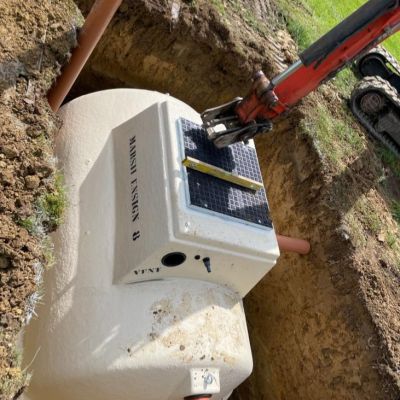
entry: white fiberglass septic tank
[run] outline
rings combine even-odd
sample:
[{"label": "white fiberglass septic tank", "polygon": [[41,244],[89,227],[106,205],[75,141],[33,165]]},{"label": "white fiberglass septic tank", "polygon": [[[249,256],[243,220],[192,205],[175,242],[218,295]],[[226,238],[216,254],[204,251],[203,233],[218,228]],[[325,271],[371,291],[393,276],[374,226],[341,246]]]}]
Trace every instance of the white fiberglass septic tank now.
[{"label": "white fiberglass septic tank", "polygon": [[68,206],[64,222],[54,237],[57,265],[45,275],[43,303],[25,335],[25,358],[33,375],[27,397],[33,400],[180,400],[186,397],[224,399],[252,372],[252,359],[244,312],[241,300],[274,265],[279,254],[276,237],[270,221],[264,189],[252,190],[186,167],[182,163],[187,157],[263,183],[253,144],[238,144],[219,150],[205,138],[199,114],[182,102],[163,94],[141,90],[120,89],[100,92],[81,97],[65,105],[59,113],[65,123],[57,138],[57,154],[68,191]]}]

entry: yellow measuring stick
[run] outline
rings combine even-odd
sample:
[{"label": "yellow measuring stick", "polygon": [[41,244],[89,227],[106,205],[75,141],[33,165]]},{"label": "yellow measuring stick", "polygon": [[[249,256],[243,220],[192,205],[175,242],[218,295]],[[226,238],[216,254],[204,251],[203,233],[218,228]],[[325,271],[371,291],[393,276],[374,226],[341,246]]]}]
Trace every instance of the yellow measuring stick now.
[{"label": "yellow measuring stick", "polygon": [[220,168],[196,159],[190,157],[186,157],[181,163],[186,167],[218,178],[235,184],[256,191],[263,188],[263,184],[254,180],[226,171]]}]

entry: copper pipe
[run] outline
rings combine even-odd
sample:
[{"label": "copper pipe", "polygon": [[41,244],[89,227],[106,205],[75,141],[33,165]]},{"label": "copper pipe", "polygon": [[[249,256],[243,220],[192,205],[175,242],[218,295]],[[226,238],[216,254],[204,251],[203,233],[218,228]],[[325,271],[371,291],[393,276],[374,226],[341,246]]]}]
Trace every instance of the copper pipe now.
[{"label": "copper pipe", "polygon": [[305,255],[309,254],[311,247],[310,243],[307,241],[302,239],[298,239],[280,235],[277,235],[277,239],[280,251],[283,252],[292,252],[300,254]]},{"label": "copper pipe", "polygon": [[80,32],[78,39],[78,45],[73,51],[71,58],[54,85],[48,94],[48,102],[53,111],[57,111],[72,87],[78,76],[107,27],[113,16],[122,2],[122,0],[96,0],[91,9]]}]

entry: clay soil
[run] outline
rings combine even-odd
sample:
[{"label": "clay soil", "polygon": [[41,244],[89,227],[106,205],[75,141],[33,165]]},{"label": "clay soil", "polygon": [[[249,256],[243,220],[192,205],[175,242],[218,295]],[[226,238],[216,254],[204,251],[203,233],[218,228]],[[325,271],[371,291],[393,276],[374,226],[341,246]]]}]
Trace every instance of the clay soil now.
[{"label": "clay soil", "polygon": [[48,263],[45,233],[55,228],[48,217],[37,218],[38,204],[57,197],[54,179],[54,164],[52,146],[52,138],[57,129],[58,124],[45,99],[45,95],[63,63],[67,61],[72,47],[76,40],[75,27],[78,21],[79,12],[72,2],[31,1],[3,0],[0,4],[0,226],[0,399],[16,398],[21,393],[26,382],[26,377],[19,367],[21,355],[15,344],[16,336],[32,314],[34,303],[38,293],[39,270]]},{"label": "clay soil", "polygon": [[[245,299],[245,304],[254,357],[254,374],[233,394],[232,399],[279,399],[283,400],[358,399],[394,400],[400,397],[400,308],[398,260],[379,232],[371,230],[367,213],[355,208],[361,197],[386,228],[397,229],[390,213],[389,190],[398,187],[397,180],[375,155],[374,146],[355,125],[364,143],[364,152],[347,160],[344,168],[336,169],[321,151],[312,132],[305,129],[304,120],[323,102],[333,111],[341,107],[343,101],[330,85],[307,99],[284,120],[278,121],[273,132],[256,141],[274,223],[278,233],[310,239],[313,249],[309,256],[282,254],[276,266]],[[69,97],[97,90],[115,87],[138,87],[167,92],[190,104],[199,111],[247,93],[252,73],[261,67],[267,75],[273,76],[295,59],[296,47],[280,22],[275,5],[266,0],[209,1],[125,0]],[[12,381],[17,370],[12,349],[13,339],[25,321],[30,295],[36,291],[35,266],[45,262],[41,237],[33,235],[19,223],[35,213],[36,200],[54,188],[51,158],[51,139],[57,125],[43,98],[75,40],[76,13],[70,2],[24,2],[17,0],[7,0],[0,5],[1,30],[0,41],[0,65],[11,65],[10,74],[1,79],[2,91],[0,99],[1,126],[0,149],[0,304],[2,337],[0,343],[0,373]],[[89,10],[92,0],[77,0],[83,14]],[[12,398],[19,387],[15,384],[13,393],[1,398]]]}]

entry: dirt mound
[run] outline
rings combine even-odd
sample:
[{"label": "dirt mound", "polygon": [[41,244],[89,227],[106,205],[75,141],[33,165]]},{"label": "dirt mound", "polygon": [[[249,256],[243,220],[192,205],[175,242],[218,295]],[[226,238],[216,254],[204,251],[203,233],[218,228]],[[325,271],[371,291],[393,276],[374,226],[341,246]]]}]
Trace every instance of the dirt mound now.
[{"label": "dirt mound", "polygon": [[[399,277],[398,262],[373,220],[378,215],[382,226],[396,228],[392,220],[385,191],[381,184],[383,167],[360,130],[356,126],[363,150],[355,157],[348,157],[340,169],[333,168],[317,144],[314,135],[305,129],[306,120],[323,102],[333,111],[341,108],[342,100],[326,86],[320,93],[313,95],[287,119],[277,124],[273,133],[258,140],[257,144],[275,225],[280,233],[310,239],[313,247],[312,254],[306,257],[282,255],[276,267],[245,300],[255,363],[254,374],[232,397],[243,399],[319,399],[324,398],[397,399],[399,395]],[[268,75],[274,75],[295,57],[294,45],[277,21],[273,4],[266,1],[193,2],[140,0],[124,3],[77,84],[73,95],[111,87],[139,87],[168,92],[192,105],[200,111],[247,92],[250,74],[260,65]],[[92,1],[79,0],[80,6],[86,11]]]},{"label": "dirt mound", "polygon": [[20,355],[15,347],[16,335],[32,314],[37,295],[40,269],[47,264],[46,257],[48,251],[44,234],[53,228],[59,213],[59,189],[54,179],[54,164],[52,148],[52,138],[57,128],[57,122],[47,105],[45,95],[60,68],[68,59],[70,48],[75,45],[75,31],[79,13],[72,1],[54,3],[48,0],[39,3],[16,0],[8,0],[0,2],[0,202],[0,399],[12,398],[24,383],[25,378],[19,367]]},{"label": "dirt mound", "polygon": [[[242,24],[240,14],[231,17],[228,24],[222,20],[217,10],[204,1],[191,2],[191,7],[179,1],[179,17],[174,17],[173,1],[127,1],[123,3],[103,38],[90,59],[73,92],[72,97],[92,91],[118,87],[133,87],[150,89],[168,93],[179,98],[201,110],[212,104],[217,104],[232,99],[233,95],[245,94],[249,86],[249,71],[254,71],[261,67],[268,73],[284,69],[286,56],[277,52],[277,48],[285,46],[285,39],[278,35],[277,43],[260,41],[260,34]],[[81,0],[77,2],[85,12],[91,7],[92,1]],[[265,28],[264,37],[274,32]],[[247,31],[233,29],[234,26],[239,26]],[[266,9],[257,7],[259,13]]]},{"label": "dirt mound", "polygon": [[[358,246],[352,232],[343,219],[347,208],[356,202],[357,197],[374,187],[380,164],[369,150],[358,161],[358,167],[351,165],[343,174],[335,175],[324,166],[310,136],[304,134],[298,122],[323,99],[315,94],[291,116],[291,125],[277,126],[274,134],[258,141],[258,149],[276,230],[285,234],[308,238],[312,244],[312,253],[306,257],[285,254],[281,256],[277,265],[250,294],[245,300],[245,304],[255,361],[254,373],[247,382],[239,388],[236,398],[307,399],[397,399],[399,394],[398,369],[399,354],[398,341],[399,273],[395,260],[385,261],[387,250],[368,229],[362,229],[361,234],[368,243],[364,247]],[[376,193],[371,200],[371,207],[379,208],[383,219],[391,220],[388,209]]]}]

